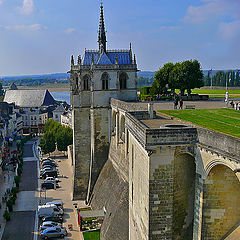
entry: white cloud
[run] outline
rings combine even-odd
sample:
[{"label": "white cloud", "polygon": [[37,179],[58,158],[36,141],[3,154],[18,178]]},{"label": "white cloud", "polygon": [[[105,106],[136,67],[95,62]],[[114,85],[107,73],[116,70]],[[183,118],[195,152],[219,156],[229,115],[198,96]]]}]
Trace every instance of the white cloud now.
[{"label": "white cloud", "polygon": [[28,15],[32,13],[34,9],[34,4],[33,0],[23,0],[22,8],[21,6],[19,9],[22,14],[24,14]]},{"label": "white cloud", "polygon": [[187,10],[186,14],[183,20],[184,22],[197,23],[203,22],[213,17],[216,17],[222,15],[222,16],[239,17],[240,5],[240,1],[234,0],[200,0],[203,4],[199,6],[189,6]]},{"label": "white cloud", "polygon": [[74,28],[69,28],[64,31],[67,35],[68,34],[75,32],[77,30]]},{"label": "white cloud", "polygon": [[235,37],[240,35],[240,20],[236,21],[230,22],[229,23],[223,22],[219,25],[219,32],[221,37],[226,40],[229,39],[231,39]]},{"label": "white cloud", "polygon": [[40,24],[34,24],[30,25],[12,25],[4,26],[0,25],[0,28],[10,31],[23,31],[21,30],[36,31],[45,30],[48,28],[44,26],[43,26]]}]

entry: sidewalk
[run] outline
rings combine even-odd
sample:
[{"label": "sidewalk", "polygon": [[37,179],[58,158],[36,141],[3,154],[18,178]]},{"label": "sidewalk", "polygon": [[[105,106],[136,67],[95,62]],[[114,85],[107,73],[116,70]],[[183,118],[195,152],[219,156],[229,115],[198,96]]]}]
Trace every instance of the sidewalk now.
[{"label": "sidewalk", "polygon": [[[73,201],[71,200],[72,190],[72,177],[73,175],[69,160],[61,155],[50,156],[55,160],[58,165],[59,173],[60,173],[59,180],[62,182],[59,182],[60,188],[56,190],[47,190],[47,198],[43,197],[42,196],[41,202],[44,203],[50,201],[58,200],[62,200],[64,204],[64,219],[63,226],[67,228],[68,233],[67,237],[64,238],[67,240],[84,240],[83,235],[79,228],[77,216],[77,212],[75,208],[75,203],[80,208],[86,207],[85,202],[86,201]],[[72,224],[73,228],[72,229],[68,229],[68,224]]]},{"label": "sidewalk", "polygon": [[[0,169],[0,202],[2,206],[0,210],[0,227],[1,225],[0,232],[0,239],[2,239],[2,237],[6,223],[5,219],[3,217],[4,212],[6,208],[6,203],[2,203],[2,198],[4,195],[7,189],[10,188],[10,189],[13,187],[14,181],[15,172],[9,171],[9,174],[7,171],[3,172]],[[17,149],[16,144],[16,143],[14,140],[13,146],[9,147],[10,151],[9,149],[10,152]],[[5,174],[5,179],[4,177]]]}]

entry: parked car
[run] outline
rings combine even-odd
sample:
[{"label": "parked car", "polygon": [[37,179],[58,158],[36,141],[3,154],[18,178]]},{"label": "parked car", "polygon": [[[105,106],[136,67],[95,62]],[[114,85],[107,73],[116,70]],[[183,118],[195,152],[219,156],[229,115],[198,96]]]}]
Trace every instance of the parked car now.
[{"label": "parked car", "polygon": [[44,171],[40,173],[40,177],[44,179],[47,177],[57,177],[58,176],[58,172],[55,170],[44,170]]},{"label": "parked car", "polygon": [[62,223],[63,221],[63,217],[61,216],[57,216],[49,215],[47,216],[42,218],[42,222],[51,221],[59,223]]},{"label": "parked car", "polygon": [[64,238],[66,235],[67,237],[67,231],[65,227],[51,227],[53,228],[48,228],[40,232],[40,237],[43,239],[55,238],[59,237]]},{"label": "parked car", "polygon": [[53,202],[48,202],[44,204],[46,205],[50,205],[54,204],[55,205],[59,208],[63,209],[63,202],[61,201],[51,201]]},{"label": "parked car", "polygon": [[57,178],[52,177],[48,177],[44,180],[47,181],[52,181],[57,183],[61,181]]},{"label": "parked car", "polygon": [[41,188],[44,189],[56,189],[56,183],[51,182],[47,181],[49,182],[44,182],[41,184]]},{"label": "parked car", "polygon": [[55,166],[45,165],[43,166],[42,166],[41,170],[43,170],[47,168],[56,170],[56,167]]},{"label": "parked car", "polygon": [[40,173],[42,173],[46,171],[57,171],[57,169],[55,168],[50,167],[46,167],[42,169],[41,168]]},{"label": "parked car", "polygon": [[40,225],[39,230],[42,231],[48,228],[53,227],[62,227],[62,224],[60,223],[55,222],[51,221],[46,221],[44,222]]},{"label": "parked car", "polygon": [[48,165],[52,166],[57,167],[57,164],[55,162],[51,161],[44,161],[42,164],[42,166],[47,166]]},{"label": "parked car", "polygon": [[55,205],[51,204],[53,205],[44,205],[38,206],[38,217],[40,218],[51,215],[52,216],[62,216],[64,213],[63,209],[59,208]]},{"label": "parked car", "polygon": [[[50,189],[60,188],[59,184],[53,181],[45,180],[44,181],[42,184],[42,188],[45,188],[45,184],[47,186],[46,189]],[[55,186],[52,188],[51,185]],[[49,188],[48,187],[47,185],[49,185]]]}]

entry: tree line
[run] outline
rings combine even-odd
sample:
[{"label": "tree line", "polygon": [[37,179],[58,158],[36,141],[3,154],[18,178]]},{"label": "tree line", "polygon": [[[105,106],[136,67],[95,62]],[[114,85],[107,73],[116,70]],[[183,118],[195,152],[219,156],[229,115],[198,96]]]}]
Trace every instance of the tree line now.
[{"label": "tree line", "polygon": [[215,74],[213,76],[211,72],[209,72],[204,78],[204,85],[207,86],[211,86],[211,80],[212,82],[212,86],[226,86],[226,80],[227,82],[227,86],[234,87],[239,87],[240,85],[240,76],[238,71],[229,71],[225,72],[223,71],[219,71]]},{"label": "tree line", "polygon": [[69,127],[63,126],[56,121],[55,121],[51,119],[46,122],[46,123],[44,127],[44,133],[40,141],[40,145],[41,149],[44,154],[49,154],[55,151],[57,146],[58,151],[64,151],[64,155],[66,150],[67,152],[67,147],[73,143],[73,132],[71,128]]},{"label": "tree line", "polygon": [[150,94],[154,95],[159,94],[163,95],[167,93],[170,88],[171,92],[175,92],[175,89],[180,89],[180,94],[183,95],[186,89],[189,95],[192,89],[197,88],[204,86],[203,75],[204,77],[201,67],[200,63],[196,60],[189,60],[175,63],[169,62],[167,63],[161,68],[156,72],[152,86],[150,90]]}]

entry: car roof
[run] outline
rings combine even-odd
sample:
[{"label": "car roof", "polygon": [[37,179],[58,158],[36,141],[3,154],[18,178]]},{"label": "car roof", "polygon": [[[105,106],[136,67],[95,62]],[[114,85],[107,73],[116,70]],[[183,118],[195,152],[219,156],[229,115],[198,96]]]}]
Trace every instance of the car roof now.
[{"label": "car roof", "polygon": [[55,218],[62,219],[62,217],[58,216],[53,216],[49,215],[45,217],[42,219],[46,219],[51,218],[49,219],[53,218],[51,219]]},{"label": "car roof", "polygon": [[56,224],[56,222],[52,221],[46,221],[41,224],[43,225],[52,224]]},{"label": "car roof", "polygon": [[58,226],[53,226],[55,227],[50,227],[44,230],[43,232],[47,232],[51,230],[55,230],[59,228],[62,229],[62,227]]}]

